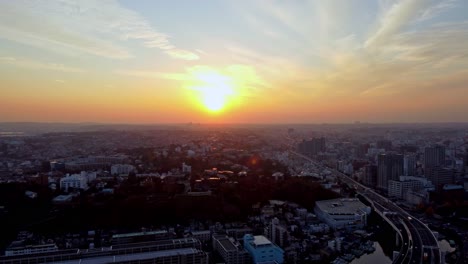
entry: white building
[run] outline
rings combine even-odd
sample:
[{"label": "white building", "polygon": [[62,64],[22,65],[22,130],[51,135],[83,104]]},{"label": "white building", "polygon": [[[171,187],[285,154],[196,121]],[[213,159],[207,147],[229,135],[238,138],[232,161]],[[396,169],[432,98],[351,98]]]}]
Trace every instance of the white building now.
[{"label": "white building", "polygon": [[68,192],[69,187],[70,188],[81,189],[85,190],[89,188],[87,184],[88,180],[87,178],[80,174],[75,174],[73,175],[68,175],[60,180],[60,189],[62,189]]},{"label": "white building", "polygon": [[388,183],[388,194],[390,197],[405,198],[408,191],[418,191],[423,189],[427,189],[431,190],[434,188],[431,182],[425,178],[421,177],[407,176],[400,176],[399,181],[391,180]]},{"label": "white building", "polygon": [[211,235],[212,235],[210,230],[204,230],[200,231],[193,231],[191,232],[191,236],[197,239],[198,239],[203,242],[207,242],[211,240]]},{"label": "white building", "polygon": [[127,164],[116,164],[111,166],[111,174],[114,175],[127,175],[135,171],[135,167],[131,165]]},{"label": "white building", "polygon": [[182,163],[182,173],[186,174],[184,173],[186,173],[190,174],[192,169],[192,167],[188,165],[187,165],[184,163]]},{"label": "white building", "polygon": [[333,229],[359,229],[365,227],[367,224],[367,217],[371,212],[371,208],[367,206],[355,198],[344,198],[342,199],[335,199],[329,200],[317,201],[314,209],[315,213],[319,219],[329,225]]},{"label": "white building", "polygon": [[5,256],[17,256],[22,255],[33,254],[49,252],[54,252],[58,251],[58,248],[56,244],[46,244],[42,245],[31,245],[15,247],[10,247],[5,250]]}]

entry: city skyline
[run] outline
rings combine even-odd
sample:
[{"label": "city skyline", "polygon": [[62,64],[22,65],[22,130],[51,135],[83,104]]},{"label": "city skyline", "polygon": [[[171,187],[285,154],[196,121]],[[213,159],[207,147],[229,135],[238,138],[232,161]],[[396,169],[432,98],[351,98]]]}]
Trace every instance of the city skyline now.
[{"label": "city skyline", "polygon": [[467,122],[468,46],[468,3],[460,0],[425,1],[421,0],[381,1],[312,1],[290,2],[273,1],[169,2],[137,1],[65,1],[17,1],[1,3],[0,18],[0,113],[0,122],[75,122],[130,123],[349,123],[356,121],[377,123],[394,122]]}]

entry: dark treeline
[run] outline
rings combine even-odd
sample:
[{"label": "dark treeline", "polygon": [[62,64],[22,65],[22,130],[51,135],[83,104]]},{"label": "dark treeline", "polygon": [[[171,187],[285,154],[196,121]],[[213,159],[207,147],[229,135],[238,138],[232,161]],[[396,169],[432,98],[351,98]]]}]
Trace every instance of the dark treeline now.
[{"label": "dark treeline", "polygon": [[[116,191],[114,195],[107,195],[96,193],[91,190],[84,192],[72,205],[53,206],[50,201],[52,197],[57,194],[46,188],[27,184],[10,184],[0,185],[0,205],[4,205],[7,211],[1,218],[0,223],[1,233],[6,234],[3,243],[13,238],[18,230],[30,230],[40,234],[59,234],[97,229],[112,230],[134,230],[143,226],[147,227],[165,225],[186,224],[193,220],[199,220],[208,223],[216,221],[227,222],[245,220],[252,211],[252,204],[265,204],[271,199],[279,199],[295,202],[311,210],[316,200],[335,198],[337,194],[323,188],[317,183],[309,179],[292,177],[279,182],[269,177],[248,176],[240,179],[236,182],[221,182],[211,196],[189,196],[183,194],[183,185],[175,182],[164,182],[157,178],[150,180],[131,178],[123,183]],[[24,196],[24,190],[37,191],[39,196],[35,201]]]}]

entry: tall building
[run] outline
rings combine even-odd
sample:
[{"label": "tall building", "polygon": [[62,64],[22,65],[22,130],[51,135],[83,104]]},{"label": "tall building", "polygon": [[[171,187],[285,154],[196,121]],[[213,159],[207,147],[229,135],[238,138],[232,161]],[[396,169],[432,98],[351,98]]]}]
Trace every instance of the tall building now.
[{"label": "tall building", "polygon": [[435,187],[438,191],[442,190],[443,186],[446,184],[450,184],[454,183],[454,170],[450,168],[434,167],[426,169],[426,178],[432,182]]},{"label": "tall building", "polygon": [[468,175],[468,150],[467,148],[465,154],[464,152],[463,161],[463,169],[466,175],[467,173]]},{"label": "tall building", "polygon": [[303,140],[298,146],[298,151],[303,154],[306,155],[311,156],[316,155],[320,152],[324,152],[326,149],[326,142],[324,137],[320,137],[322,138],[313,138],[312,140],[306,141],[308,140]]},{"label": "tall building", "polygon": [[417,174],[416,169],[416,157],[414,154],[404,155],[404,174],[402,175],[409,176],[414,176]]},{"label": "tall building", "polygon": [[263,236],[254,236],[250,234],[246,234],[243,239],[244,241],[244,248],[248,251],[252,258],[254,264],[269,263],[273,263],[280,264],[284,263],[284,250],[279,247]]},{"label": "tall building", "polygon": [[286,247],[288,244],[289,237],[289,233],[286,226],[281,224],[280,223],[279,219],[275,217],[275,218],[272,219],[270,224],[266,226],[264,232],[267,237],[274,243],[280,246],[281,247]]},{"label": "tall building", "polygon": [[399,154],[380,154],[378,157],[378,168],[377,189],[388,190],[388,180],[398,180],[401,175],[403,175],[403,155]]},{"label": "tall building", "polygon": [[375,187],[377,184],[377,166],[373,165],[366,165],[364,168],[364,172],[363,183],[368,186]]},{"label": "tall building", "polygon": [[445,148],[444,146],[436,145],[437,146],[427,147],[425,148],[424,159],[424,165],[426,169],[428,168],[437,167],[441,167],[445,166]]},{"label": "tall building", "polygon": [[368,151],[369,147],[370,149],[370,144],[361,144],[357,146],[355,152],[356,156],[360,158],[363,158],[367,155]]}]

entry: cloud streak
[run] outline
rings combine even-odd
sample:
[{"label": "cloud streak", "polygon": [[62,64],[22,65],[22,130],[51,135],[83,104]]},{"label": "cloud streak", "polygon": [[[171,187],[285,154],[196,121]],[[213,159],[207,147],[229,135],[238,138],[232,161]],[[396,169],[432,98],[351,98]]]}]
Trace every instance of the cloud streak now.
[{"label": "cloud streak", "polygon": [[63,72],[74,73],[82,73],[86,70],[76,67],[72,67],[57,63],[44,62],[27,59],[23,59],[11,57],[0,57],[0,63],[28,69],[43,70],[47,70]]},{"label": "cloud streak", "polygon": [[125,46],[127,40],[141,40],[141,45],[147,48],[156,48],[176,59],[193,60],[200,58],[196,53],[176,47],[169,39],[169,35],[156,31],[147,20],[136,12],[123,7],[116,1],[109,0],[97,1],[76,1],[70,0],[48,1],[37,1],[20,0],[11,2],[3,3],[0,18],[0,38],[50,50],[58,48],[71,52],[81,52],[114,59],[126,59],[134,56]]}]

